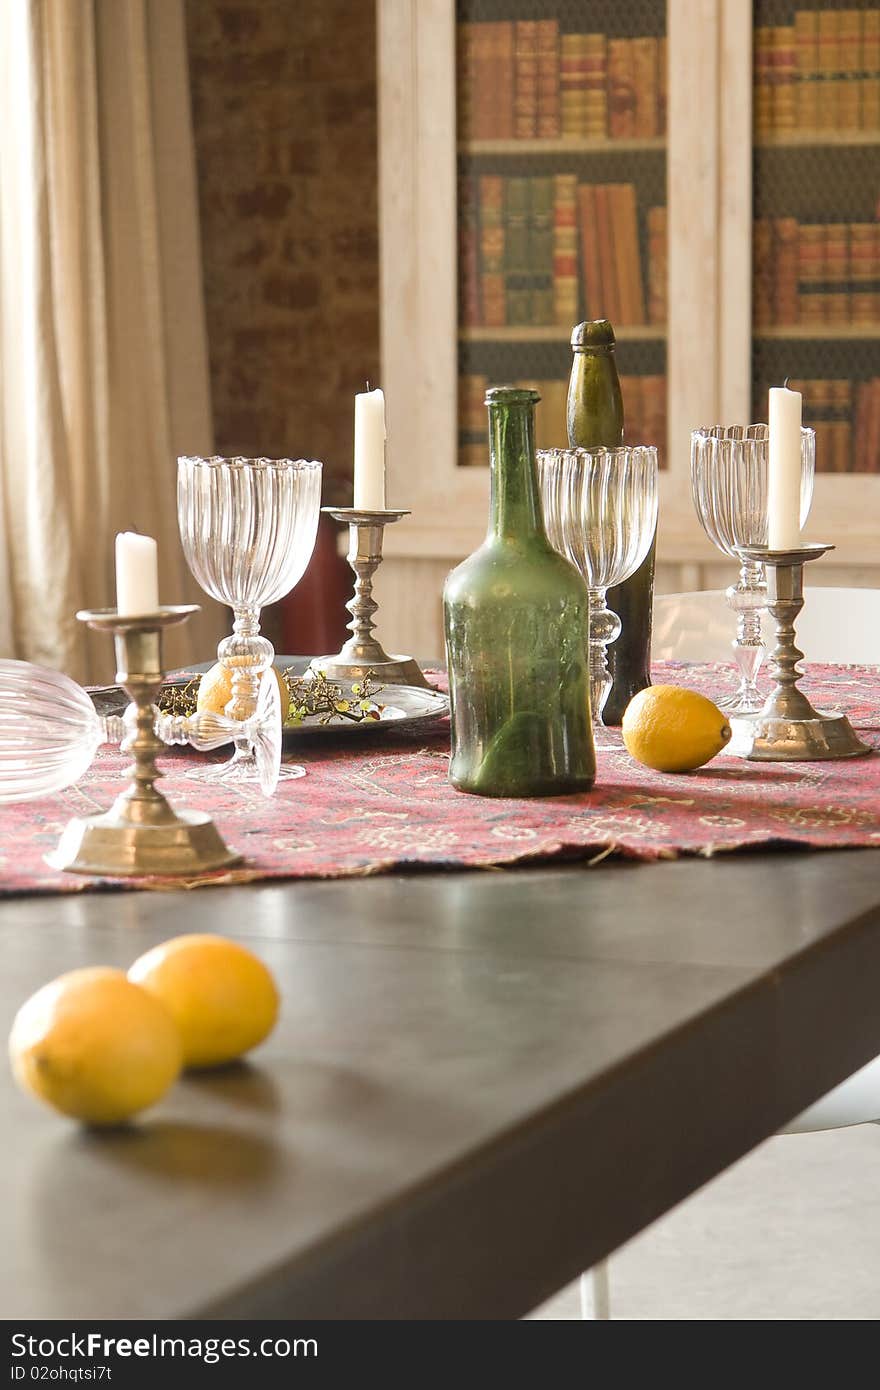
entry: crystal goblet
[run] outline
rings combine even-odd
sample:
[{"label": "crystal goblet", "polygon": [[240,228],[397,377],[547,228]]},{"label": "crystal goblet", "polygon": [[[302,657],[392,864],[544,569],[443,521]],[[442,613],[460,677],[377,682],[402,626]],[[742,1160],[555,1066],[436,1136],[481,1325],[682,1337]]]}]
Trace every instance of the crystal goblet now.
[{"label": "crystal goblet", "polygon": [[[737,617],[737,634],[732,646],[739,674],[737,689],[716,703],[735,714],[757,713],[763,706],[765,696],[758,690],[757,677],[765,654],[761,618],[767,603],[763,566],[740,555],[739,548],[767,545],[768,446],[768,425],[758,425],[702,428],[691,432],[691,480],[695,508],[702,527],[714,545],[740,566],[739,579],[724,592],[729,606]],[[806,521],[812,501],[815,466],[815,432],[805,427],[801,432],[801,526]]]},{"label": "crystal goblet", "polygon": [[[232,694],[224,713],[235,721],[247,721],[254,713],[261,676],[273,665],[274,648],[260,632],[260,609],[286,595],[300,581],[313,551],[319,518],[322,465],[314,461],[182,456],[178,461],[178,522],[184,553],[193,575],[209,595],[234,609],[233,633],[218,644],[217,657],[232,675]],[[257,775],[252,744],[246,735],[236,739],[234,755],[229,762],[199,773],[204,780],[253,781]],[[285,779],[304,775],[305,768],[286,765],[281,774]]]},{"label": "crystal goblet", "polygon": [[590,633],[589,638],[591,715],[598,746],[617,746],[605,731],[602,713],[612,683],[607,660],[607,647],[621,634],[621,620],[607,605],[607,590],[629,579],[647,555],[656,527],[658,503],[656,447],[650,446],[630,446],[611,449],[584,450],[579,448],[540,450],[537,455],[545,524],[550,543],[578,568],[590,591]]},{"label": "crystal goblet", "polygon": [[[37,799],[75,784],[90,766],[101,743],[121,743],[132,731],[137,708],[130,704],[123,715],[99,715],[88,693],[66,674],[23,661],[0,658],[0,804]],[[278,687],[272,672],[262,678],[255,714],[244,726],[223,715],[202,711],[186,716],[155,711],[154,733],[169,745],[188,744],[199,751],[208,751],[242,737],[253,745],[261,789],[268,798],[277,786],[281,755],[281,723]]]}]

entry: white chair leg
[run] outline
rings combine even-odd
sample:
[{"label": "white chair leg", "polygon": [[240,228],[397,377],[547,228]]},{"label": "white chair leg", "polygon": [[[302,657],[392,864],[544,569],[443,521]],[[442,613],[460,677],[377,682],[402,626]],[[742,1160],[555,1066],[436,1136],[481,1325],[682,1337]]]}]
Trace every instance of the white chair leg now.
[{"label": "white chair leg", "polygon": [[610,1320],[610,1294],[608,1261],[601,1261],[591,1269],[583,1273],[580,1277],[581,1320]]}]

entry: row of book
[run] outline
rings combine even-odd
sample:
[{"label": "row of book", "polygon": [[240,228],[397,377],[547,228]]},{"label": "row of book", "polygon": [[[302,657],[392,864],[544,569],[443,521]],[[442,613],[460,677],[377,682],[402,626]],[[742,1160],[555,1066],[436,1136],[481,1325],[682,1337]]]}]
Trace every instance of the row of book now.
[{"label": "row of book", "polygon": [[[466,327],[536,326],[574,323],[585,317],[606,317],[619,326],[664,325],[667,307],[667,239],[665,206],[647,208],[642,238],[634,184],[580,184],[575,174],[542,177],[462,176],[459,181],[460,320]],[[647,274],[643,273],[641,246],[646,246]]]},{"label": "row of book", "polygon": [[[816,431],[816,467],[819,472],[842,473],[880,473],[880,377],[854,382],[848,379],[831,378],[790,381],[790,386],[802,393],[804,422]],[[766,404],[766,390],[760,389],[755,399]]]},{"label": "row of book", "polygon": [[756,219],[754,226],[754,318],[757,326],[806,324],[872,324],[880,322],[880,225],[876,222],[812,224],[800,223],[794,218]]},{"label": "row of book", "polygon": [[754,34],[754,115],[757,136],[789,131],[872,130],[880,129],[880,9],[834,9],[796,11],[793,25],[756,27]]},{"label": "row of book", "polygon": [[527,139],[655,137],[666,132],[666,39],[653,37],[609,38],[603,33],[561,33],[556,19],[509,22],[473,22],[458,24],[458,117],[461,136],[465,141]]},{"label": "row of book", "polygon": [[[657,445],[662,468],[666,444],[666,377],[661,375],[621,376],[626,426],[626,441],[634,443]],[[488,466],[487,418],[484,400],[489,379],[486,375],[469,373],[459,377],[459,463],[463,466]],[[531,380],[519,380],[513,384],[536,389],[542,398],[536,409],[536,447],[541,448],[562,448],[567,446],[566,415],[567,380]]]}]

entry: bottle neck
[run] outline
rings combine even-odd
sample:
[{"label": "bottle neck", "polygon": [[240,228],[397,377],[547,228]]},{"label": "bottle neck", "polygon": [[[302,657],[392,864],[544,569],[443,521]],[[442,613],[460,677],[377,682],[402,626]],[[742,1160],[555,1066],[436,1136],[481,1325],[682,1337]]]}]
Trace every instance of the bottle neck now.
[{"label": "bottle neck", "polygon": [[591,449],[602,447],[615,448],[622,445],[624,436],[624,419],[622,395],[613,347],[588,350],[575,350],[567,401],[567,421],[570,446]]},{"label": "bottle neck", "polygon": [[512,539],[538,538],[546,541],[538,484],[534,439],[534,406],[530,403],[496,403],[489,405],[490,459],[491,479],[489,537]]}]

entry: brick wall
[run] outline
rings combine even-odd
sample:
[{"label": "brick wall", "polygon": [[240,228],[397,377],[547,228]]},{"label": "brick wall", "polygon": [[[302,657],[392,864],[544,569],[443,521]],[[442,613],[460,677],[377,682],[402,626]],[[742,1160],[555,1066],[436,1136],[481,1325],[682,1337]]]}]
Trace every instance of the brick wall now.
[{"label": "brick wall", "polygon": [[186,0],[216,446],[220,453],[308,456],[325,461],[324,501],[350,504],[354,392],[379,383],[379,350],[375,17],[373,0]]}]

